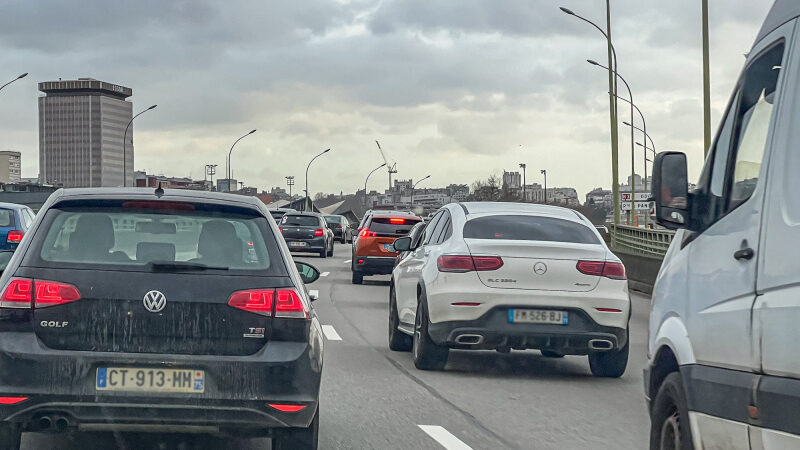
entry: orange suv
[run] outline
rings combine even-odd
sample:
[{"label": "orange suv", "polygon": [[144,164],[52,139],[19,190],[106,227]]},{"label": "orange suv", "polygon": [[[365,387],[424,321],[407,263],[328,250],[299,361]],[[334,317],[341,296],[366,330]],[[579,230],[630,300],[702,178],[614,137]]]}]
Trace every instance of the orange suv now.
[{"label": "orange suv", "polygon": [[387,212],[373,211],[363,222],[353,243],[352,271],[352,284],[361,284],[365,275],[390,274],[393,270],[397,254],[391,246],[396,238],[407,235],[416,224],[423,220],[413,213],[395,211]]}]

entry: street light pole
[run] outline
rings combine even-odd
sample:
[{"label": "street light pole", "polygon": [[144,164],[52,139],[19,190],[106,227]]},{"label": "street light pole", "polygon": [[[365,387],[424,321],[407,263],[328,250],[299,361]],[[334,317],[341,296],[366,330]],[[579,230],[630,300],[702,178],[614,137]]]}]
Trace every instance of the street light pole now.
[{"label": "street light pole", "polygon": [[[631,127],[631,179],[630,183],[631,193],[631,209],[629,215],[631,224],[635,222],[636,213],[635,206],[635,156],[634,152],[635,144],[634,131]],[[632,92],[628,83],[615,69],[613,72],[620,80],[622,80],[628,91],[630,100],[628,103],[630,104],[630,112],[631,122],[633,122],[634,112],[634,106]],[[587,60],[590,64],[609,70],[609,68],[593,60]],[[615,92],[614,97],[619,99],[619,97]]]},{"label": "street light pole", "polygon": [[542,169],[541,171],[540,169],[540,173],[544,175],[544,203],[548,205],[547,194],[547,173],[546,169]]},{"label": "street light pole", "polygon": [[226,163],[226,170],[228,192],[232,191],[231,190],[230,184],[231,182],[231,155],[234,148],[237,143],[244,138],[256,132],[256,129],[253,130],[237,139],[230,148],[228,157]]},{"label": "street light pole", "polygon": [[369,173],[366,178],[364,188],[364,204],[365,210],[367,207],[367,184],[370,177],[374,172],[386,166],[386,163],[384,163],[374,169],[370,172]]},{"label": "street light pole", "polygon": [[141,115],[148,111],[155,109],[158,105],[153,105],[133,116],[127,124],[124,132],[123,139],[123,187],[127,187],[127,176],[126,171],[127,169],[126,164],[127,160],[126,153],[126,145],[128,129],[136,118]]},{"label": "street light pole", "polygon": [[708,4],[708,0],[702,0],[702,43],[703,65],[703,81],[704,125],[704,156],[707,156],[711,143],[711,118],[710,95],[709,48]]},{"label": "street light pole", "polygon": [[519,167],[523,169],[523,181],[522,188],[523,198],[523,202],[527,201],[526,200],[526,172],[526,165],[525,163],[521,163],[520,162]]},{"label": "street light pole", "polygon": [[292,194],[292,187],[295,183],[295,177],[293,176],[286,176],[285,179],[286,177],[287,184],[289,188],[289,194],[290,200],[291,202]]},{"label": "street light pole", "polygon": [[205,166],[206,170],[206,175],[210,177],[211,185],[213,191],[213,177],[216,172],[216,167],[219,165],[215,164],[208,164]]},{"label": "street light pole", "polygon": [[20,79],[24,78],[29,74],[27,73],[23,73],[12,80],[0,86],[0,90],[1,90],[12,83]]},{"label": "street light pole", "polygon": [[[618,156],[618,136],[617,103],[616,99],[617,87],[616,78],[613,73],[611,68],[608,72],[609,84],[610,130],[611,137],[612,181],[612,192],[614,208],[614,224],[619,226],[620,216],[619,191]],[[583,17],[564,7],[559,8],[566,14],[571,15],[590,24],[604,35],[607,41],[608,63],[609,68],[613,67],[613,71],[618,68],[616,54],[611,37],[611,27],[610,0],[606,0],[606,29],[605,31],[593,22]],[[616,233],[612,233],[612,247],[614,242]]]},{"label": "street light pole", "polygon": [[412,185],[411,196],[411,202],[410,200],[411,206],[412,211],[413,209],[413,201],[414,193],[416,186],[417,185],[421,182],[431,177],[431,175],[427,175]]},{"label": "street light pole", "polygon": [[322,152],[313,157],[309,163],[306,170],[305,181],[305,186],[306,202],[304,202],[303,210],[306,211],[306,205],[309,204],[313,212],[313,203],[309,197],[308,184],[308,173],[311,163],[316,159],[331,150],[330,147]]}]

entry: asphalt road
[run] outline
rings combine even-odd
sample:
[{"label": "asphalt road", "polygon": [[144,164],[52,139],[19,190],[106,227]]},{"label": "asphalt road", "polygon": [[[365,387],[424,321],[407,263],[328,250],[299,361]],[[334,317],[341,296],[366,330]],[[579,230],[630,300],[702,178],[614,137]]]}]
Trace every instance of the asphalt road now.
[{"label": "asphalt road", "polygon": [[[560,359],[543,358],[537,351],[514,351],[506,356],[492,351],[479,352],[453,351],[443,372],[423,372],[414,368],[410,353],[391,352],[387,345],[387,306],[389,276],[366,277],[363,286],[350,284],[350,246],[337,244],[335,257],[325,259],[300,254],[295,257],[318,267],[326,275],[308,288],[319,290],[320,298],[314,305],[326,333],[324,372],[321,399],[320,449],[502,449],[646,449],[649,424],[642,393],[642,369],[646,360],[646,336],[649,299],[633,292],[633,316],[631,322],[631,355],[626,373],[621,379],[598,379],[591,376],[586,357],[570,356]],[[269,449],[269,439],[235,439],[223,437],[145,434],[79,433],[63,435],[27,433],[23,437],[23,449],[61,448],[78,450],[110,448],[131,449]]]}]

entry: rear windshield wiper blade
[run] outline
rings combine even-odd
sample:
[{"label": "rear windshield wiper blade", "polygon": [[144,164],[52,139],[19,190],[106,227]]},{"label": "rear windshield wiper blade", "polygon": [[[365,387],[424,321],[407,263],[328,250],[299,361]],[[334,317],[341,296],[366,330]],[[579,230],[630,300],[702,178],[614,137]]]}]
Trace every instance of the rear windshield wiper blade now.
[{"label": "rear windshield wiper blade", "polygon": [[229,267],[219,266],[210,266],[202,263],[184,262],[154,261],[147,264],[147,265],[153,272],[172,271],[192,271],[215,270],[229,270]]}]

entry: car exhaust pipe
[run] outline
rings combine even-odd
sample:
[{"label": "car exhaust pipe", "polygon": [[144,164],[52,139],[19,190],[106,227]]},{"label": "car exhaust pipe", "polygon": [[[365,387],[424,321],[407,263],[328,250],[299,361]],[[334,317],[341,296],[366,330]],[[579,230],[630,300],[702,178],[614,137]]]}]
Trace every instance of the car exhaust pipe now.
[{"label": "car exhaust pipe", "polygon": [[56,416],[54,419],[54,425],[57,430],[62,432],[66,430],[69,426],[69,421],[66,417],[62,416]]},{"label": "car exhaust pipe", "polygon": [[588,345],[591,350],[600,351],[608,351],[613,349],[613,344],[610,340],[604,339],[593,339],[588,341]]},{"label": "car exhaust pipe", "polygon": [[482,335],[474,334],[462,334],[457,336],[455,340],[456,344],[469,345],[477,345],[482,343],[484,339]]},{"label": "car exhaust pipe", "polygon": [[52,419],[48,416],[42,416],[38,419],[37,428],[37,429],[43,431],[45,430],[49,430],[52,426]]}]

